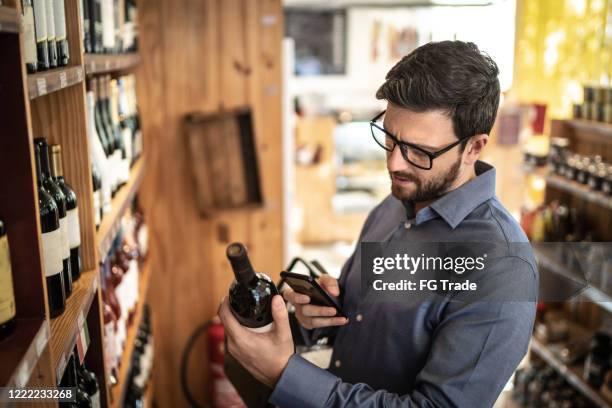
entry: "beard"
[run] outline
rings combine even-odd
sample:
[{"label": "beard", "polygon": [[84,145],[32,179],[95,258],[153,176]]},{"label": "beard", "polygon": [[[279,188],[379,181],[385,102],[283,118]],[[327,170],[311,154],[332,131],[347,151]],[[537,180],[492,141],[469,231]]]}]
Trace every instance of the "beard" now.
[{"label": "beard", "polygon": [[413,174],[398,172],[389,173],[405,179],[414,182],[416,187],[416,191],[409,192],[400,186],[392,182],[391,190],[394,197],[402,201],[425,202],[434,200],[444,195],[448,190],[459,175],[461,161],[461,156],[451,167],[448,172],[428,180],[424,181]]}]

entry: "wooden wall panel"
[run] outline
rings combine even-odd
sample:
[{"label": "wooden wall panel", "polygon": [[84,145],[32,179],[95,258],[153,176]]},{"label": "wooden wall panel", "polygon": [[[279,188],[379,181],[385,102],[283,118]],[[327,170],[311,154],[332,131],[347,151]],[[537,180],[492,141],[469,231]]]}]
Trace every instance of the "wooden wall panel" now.
[{"label": "wooden wall panel", "polygon": [[[159,406],[188,406],[180,388],[179,375],[181,354],[190,334],[202,323],[215,315],[221,296],[225,295],[233,276],[224,255],[227,244],[232,241],[241,241],[248,245],[255,268],[277,277],[282,263],[281,96],[281,66],[282,10],[280,0],[178,0],[171,2],[160,0],[141,0],[139,4],[140,51],[143,63],[139,69],[138,90],[147,155],[148,168],[140,195],[150,227],[152,279],[149,297],[152,308],[156,345],[155,400]],[[193,191],[182,121],[186,114],[193,111],[215,112],[223,108],[248,103],[252,106],[255,118],[257,152],[260,162],[265,204],[263,209],[227,211],[206,219],[199,217]],[[207,401],[207,358],[204,339],[200,339],[191,356],[189,375],[190,388],[199,402]],[[274,13],[274,18],[261,18]]]}]

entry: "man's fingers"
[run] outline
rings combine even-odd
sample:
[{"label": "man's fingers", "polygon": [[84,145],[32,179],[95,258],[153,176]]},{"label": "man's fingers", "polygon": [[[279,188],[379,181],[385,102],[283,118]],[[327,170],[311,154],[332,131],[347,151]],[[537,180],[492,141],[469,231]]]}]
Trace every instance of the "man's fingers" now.
[{"label": "man's fingers", "polygon": [[345,325],[349,320],[343,317],[326,318],[320,317],[310,318],[310,323],[313,328],[319,328],[331,326],[340,326]]},{"label": "man's fingers", "polygon": [[229,300],[226,295],[222,300],[222,301],[218,310],[218,315],[226,330],[227,334],[231,335],[233,334],[238,335],[243,330],[245,330],[236,319],[231,312],[230,307]]},{"label": "man's fingers", "polygon": [[335,316],[337,313],[336,309],[332,307],[321,306],[309,305],[305,305],[301,307],[301,311],[304,316],[311,317],[330,316]]},{"label": "man's fingers", "polygon": [[328,275],[322,275],[319,279],[319,284],[331,295],[336,297],[340,295],[340,292],[337,280],[334,278]]},{"label": "man's fingers", "polygon": [[306,295],[300,294],[296,292],[289,288],[283,291],[283,298],[289,302],[290,302],[295,305],[308,304],[310,301],[310,297]]}]

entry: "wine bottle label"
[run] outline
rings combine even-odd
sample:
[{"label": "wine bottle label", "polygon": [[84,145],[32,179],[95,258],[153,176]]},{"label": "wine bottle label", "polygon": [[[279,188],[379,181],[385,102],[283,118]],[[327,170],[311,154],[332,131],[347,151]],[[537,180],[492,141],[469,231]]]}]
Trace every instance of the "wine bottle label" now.
[{"label": "wine bottle label", "polygon": [[68,241],[70,249],[73,249],[79,246],[81,242],[80,239],[80,229],[79,218],[78,207],[67,211],[68,229]]},{"label": "wine bottle label", "polygon": [[98,191],[94,191],[93,199],[94,203],[94,215],[95,225],[97,226],[99,225],[101,221],[100,216],[101,205],[100,190],[96,190]]},{"label": "wine bottle label", "polygon": [[32,6],[24,6],[22,19],[23,23],[25,60],[26,63],[37,63],[36,37],[34,21],[34,14]]},{"label": "wine bottle label", "polygon": [[102,40],[104,48],[113,48],[115,45],[114,27],[113,4],[113,0],[101,0],[102,14]]},{"label": "wine bottle label", "polygon": [[62,217],[64,218],[60,218],[60,229],[61,237],[62,255],[62,259],[69,259],[70,255],[70,251],[68,235],[68,223],[67,216]]},{"label": "wine bottle label", "polygon": [[113,370],[116,366],[115,337],[115,332],[113,326],[113,320],[104,325],[104,341],[105,345],[104,350],[104,356],[106,361],[106,365],[109,370]]},{"label": "wine bottle label", "polygon": [[62,272],[63,268],[62,257],[63,252],[62,241],[61,228],[48,232],[42,234],[43,264],[45,271],[45,276],[50,277]]},{"label": "wine bottle label", "polygon": [[61,41],[66,39],[66,28],[65,13],[64,0],[53,0],[54,6],[54,16],[55,32],[55,36],[57,41]]},{"label": "wine bottle label", "polygon": [[47,41],[46,12],[46,0],[33,0],[33,5],[35,21],[35,28],[36,42],[39,43]]},{"label": "wine bottle label", "polygon": [[55,41],[55,35],[54,12],[54,7],[53,0],[46,0],[45,9],[46,16],[47,36],[48,41]]},{"label": "wine bottle label", "polygon": [[7,235],[0,238],[0,324],[3,324],[15,317],[16,312],[12,277],[12,273],[10,259],[10,253]]}]

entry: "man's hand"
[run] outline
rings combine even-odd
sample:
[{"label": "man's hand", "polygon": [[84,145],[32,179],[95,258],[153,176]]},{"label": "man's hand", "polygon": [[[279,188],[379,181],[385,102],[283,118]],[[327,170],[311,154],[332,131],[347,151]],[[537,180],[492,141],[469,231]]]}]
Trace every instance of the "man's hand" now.
[{"label": "man's hand", "polygon": [[274,320],[274,326],[271,331],[263,333],[256,333],[241,325],[232,314],[228,298],[223,299],[219,308],[218,314],[224,326],[228,350],[234,358],[258,380],[269,387],[274,388],[284,369],[289,359],[294,354],[294,345],[288,318],[288,313],[284,301],[280,295],[276,295],[272,300],[272,313]]},{"label": "man's hand", "polygon": [[[348,319],[341,317],[333,317],[337,314],[335,308],[331,307],[311,305],[309,296],[297,293],[289,287],[283,291],[283,297],[294,305],[296,309],[296,317],[302,326],[307,329],[311,329],[332,326],[340,326],[347,323]],[[331,296],[338,297],[340,293],[339,287],[336,279],[328,275],[323,275],[317,281]]]}]

